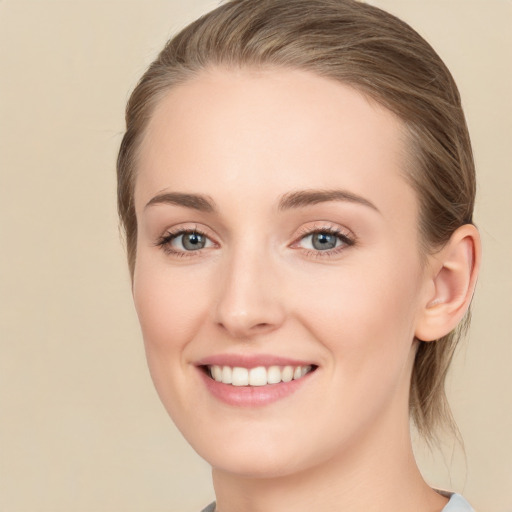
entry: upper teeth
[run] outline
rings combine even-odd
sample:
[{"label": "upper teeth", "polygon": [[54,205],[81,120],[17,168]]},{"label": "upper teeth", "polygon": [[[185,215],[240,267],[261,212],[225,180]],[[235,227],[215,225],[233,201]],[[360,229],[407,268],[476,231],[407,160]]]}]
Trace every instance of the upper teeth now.
[{"label": "upper teeth", "polygon": [[312,366],[286,366],[282,367],[278,366],[271,366],[267,368],[262,366],[249,369],[242,367],[235,367],[214,365],[208,367],[211,376],[215,381],[236,386],[263,386],[269,384],[276,384],[282,382],[290,382],[291,380],[298,379],[302,377],[312,370]]}]

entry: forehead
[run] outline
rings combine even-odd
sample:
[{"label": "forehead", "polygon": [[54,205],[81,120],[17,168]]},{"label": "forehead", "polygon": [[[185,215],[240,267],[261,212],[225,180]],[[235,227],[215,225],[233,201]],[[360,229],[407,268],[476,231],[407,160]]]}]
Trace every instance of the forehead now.
[{"label": "forehead", "polygon": [[400,120],[392,113],[349,86],[305,71],[276,69],[210,69],[188,82],[171,89],[157,106],[148,126],[140,149],[136,196],[137,208],[161,190],[204,193],[229,198],[235,195],[266,199],[296,189],[329,189],[341,187],[388,208],[401,202],[403,208],[408,201],[412,209],[416,208],[414,195],[403,175],[408,153],[404,128]]}]

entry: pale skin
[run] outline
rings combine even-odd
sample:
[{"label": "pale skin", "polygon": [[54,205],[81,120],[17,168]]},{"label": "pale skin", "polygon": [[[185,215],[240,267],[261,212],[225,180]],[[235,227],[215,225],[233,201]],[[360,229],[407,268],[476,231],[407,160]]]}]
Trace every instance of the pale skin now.
[{"label": "pale skin", "polygon": [[[304,512],[310,510],[356,512],[439,512],[448,501],[426,485],[415,463],[409,435],[408,392],[417,338],[432,341],[451,331],[464,315],[472,296],[480,258],[478,230],[468,224],[456,230],[448,244],[424,260],[419,244],[417,196],[403,176],[408,147],[402,124],[394,115],[348,86],[303,71],[268,69],[209,69],[188,83],[172,88],[153,113],[141,149],[135,191],[138,235],[133,294],[143,333],[150,372],[163,404],[191,446],[211,464],[219,512]],[[204,386],[204,372],[197,366],[204,357],[225,355],[294,357],[315,367],[295,393],[263,406],[242,407],[220,401]],[[312,243],[323,237],[324,246]]]}]

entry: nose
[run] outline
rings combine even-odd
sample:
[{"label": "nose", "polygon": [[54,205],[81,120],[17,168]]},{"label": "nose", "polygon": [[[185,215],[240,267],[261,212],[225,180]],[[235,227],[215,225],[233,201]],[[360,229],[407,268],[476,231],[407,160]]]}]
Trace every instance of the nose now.
[{"label": "nose", "polygon": [[279,328],[285,320],[285,310],[281,288],[274,269],[269,258],[253,252],[240,250],[224,263],[223,269],[219,274],[218,301],[214,312],[217,325],[228,333],[231,337],[239,339],[246,339],[271,332]]}]

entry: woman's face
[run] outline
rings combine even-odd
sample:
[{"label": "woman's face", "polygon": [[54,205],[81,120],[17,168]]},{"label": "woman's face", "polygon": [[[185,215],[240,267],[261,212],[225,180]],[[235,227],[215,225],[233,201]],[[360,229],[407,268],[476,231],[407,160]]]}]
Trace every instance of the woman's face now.
[{"label": "woman's face", "polygon": [[401,124],[392,114],[349,87],[300,70],[212,70],[172,89],[156,108],[141,148],[135,194],[138,228],[138,239],[133,294],[143,334],[150,371],[160,397],[177,426],[197,452],[218,469],[245,475],[276,476],[300,471],[328,461],[341,460],[372,446],[390,446],[407,425],[409,383],[414,353],[413,337],[428,285],[420,264],[417,198],[403,176],[407,159]]}]

